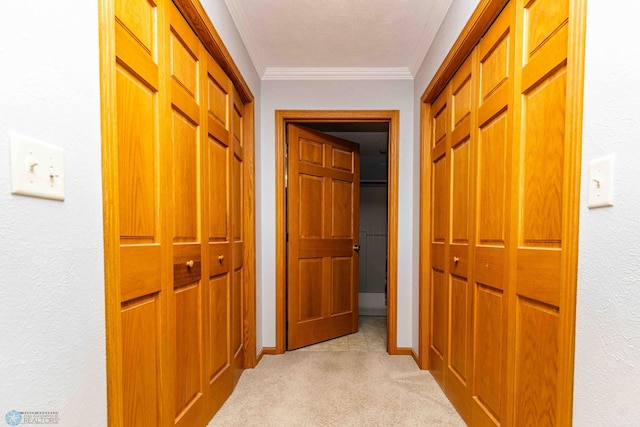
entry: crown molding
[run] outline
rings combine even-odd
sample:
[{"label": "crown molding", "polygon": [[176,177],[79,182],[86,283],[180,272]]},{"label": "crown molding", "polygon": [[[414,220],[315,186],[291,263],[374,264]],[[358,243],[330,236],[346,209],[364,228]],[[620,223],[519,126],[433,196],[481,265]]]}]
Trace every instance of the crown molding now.
[{"label": "crown molding", "polygon": [[407,67],[355,67],[351,68],[343,67],[321,67],[317,68],[305,67],[267,67],[262,77],[262,80],[413,80],[413,76]]},{"label": "crown molding", "polygon": [[425,59],[428,52],[432,45],[437,33],[441,27],[446,15],[450,8],[454,0],[449,0],[444,4],[435,1],[436,6],[440,6],[439,8],[433,11],[433,16],[437,18],[438,25],[430,26],[425,26],[417,44],[409,69],[411,73],[415,76],[420,68]]},{"label": "crown molding", "polygon": [[248,21],[238,1],[230,0],[224,0],[228,10],[244,44],[258,76],[263,76],[266,69],[260,50],[256,42],[256,38]]}]

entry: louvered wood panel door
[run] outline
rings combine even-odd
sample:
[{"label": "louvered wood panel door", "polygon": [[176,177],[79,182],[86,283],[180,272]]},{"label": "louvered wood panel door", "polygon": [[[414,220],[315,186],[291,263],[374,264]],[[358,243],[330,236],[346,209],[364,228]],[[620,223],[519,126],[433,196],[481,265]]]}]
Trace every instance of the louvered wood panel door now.
[{"label": "louvered wood panel door", "polygon": [[447,147],[450,143],[449,100],[449,85],[432,104],[431,133],[431,185],[432,205],[431,218],[431,292],[430,346],[429,350],[430,370],[435,379],[440,383],[441,387],[445,390],[445,373],[448,357],[448,325],[449,311],[447,278],[449,266],[447,262],[449,256],[447,242],[449,238],[449,166],[447,157],[448,153]]},{"label": "louvered wood panel door", "polygon": [[448,266],[447,286],[448,290],[447,300],[448,308],[447,339],[449,343],[445,381],[445,391],[464,419],[469,421],[469,390],[471,351],[472,289],[470,285],[473,279],[471,266],[473,222],[474,217],[473,174],[475,159],[474,146],[476,137],[471,132],[475,119],[475,83],[473,69],[474,54],[472,54],[459,69],[451,80],[450,111],[451,135],[447,149],[450,166],[450,176],[449,185],[450,191],[448,211],[450,231],[447,241],[449,257],[445,261]]},{"label": "louvered wood panel door", "polygon": [[473,265],[475,281],[474,285],[472,383],[471,426],[496,426],[505,424],[507,397],[508,290],[510,286],[508,262],[510,211],[511,144],[513,131],[512,112],[514,38],[512,30],[515,16],[513,2],[510,1],[476,47],[475,72],[478,90],[477,126],[474,131],[477,136],[477,169],[475,173],[476,190],[475,253]]},{"label": "louvered wood panel door", "polygon": [[568,405],[559,406],[559,400],[571,403],[571,399],[558,394],[560,384],[571,386],[567,378],[570,373],[572,343],[570,329],[574,326],[563,322],[564,310],[574,301],[564,298],[567,284],[562,265],[570,257],[564,248],[573,232],[568,211],[575,200],[571,190],[575,176],[569,174],[573,150],[568,141],[572,140],[566,133],[567,80],[568,24],[569,1],[545,0],[518,0],[516,4],[517,21],[521,24],[516,52],[517,89],[513,161],[515,178],[512,187],[514,206],[512,210],[512,239],[514,243],[512,270],[515,287],[510,296],[512,309],[509,323],[512,327],[514,352],[510,375],[514,380],[513,399],[513,426],[558,426],[558,419],[568,419],[562,413],[571,413]]},{"label": "louvered wood panel door", "polygon": [[171,202],[163,207],[169,218],[172,226],[173,285],[171,289],[168,318],[169,356],[171,371],[170,377],[173,393],[173,414],[176,426],[187,427],[200,425],[203,421],[205,387],[203,380],[204,360],[202,310],[203,304],[201,209],[202,203],[200,195],[201,184],[202,146],[201,108],[202,98],[202,87],[201,74],[204,50],[200,42],[175,6],[171,4],[168,54],[169,64],[169,76],[168,83],[170,91],[169,134],[165,144],[171,160],[170,168],[164,171],[172,177],[170,188]]},{"label": "louvered wood panel door", "polygon": [[231,163],[233,154],[230,148],[231,140],[230,124],[231,82],[216,62],[208,55],[206,62],[205,90],[207,110],[206,122],[208,138],[205,147],[205,173],[207,177],[204,196],[207,202],[206,211],[205,229],[208,236],[206,247],[208,263],[208,282],[205,294],[205,318],[206,368],[205,383],[208,387],[207,419],[211,418],[232,392],[233,384],[233,371],[231,367],[230,322],[232,267],[231,224]]},{"label": "louvered wood panel door", "polygon": [[[166,292],[172,276],[170,268],[170,244],[167,238],[167,228],[160,215],[161,208],[167,200],[168,175],[162,172],[166,164],[161,147],[165,134],[164,129],[165,111],[159,107],[166,102],[166,94],[162,83],[165,45],[161,30],[165,24],[164,1],[151,2],[144,0],[116,0],[115,5],[115,36],[116,40],[115,89],[117,110],[116,123],[117,144],[109,148],[111,165],[118,170],[108,172],[117,177],[117,188],[111,189],[116,195],[118,216],[115,227],[120,238],[119,256],[120,262],[119,280],[120,290],[119,324],[118,340],[111,343],[118,348],[118,358],[122,363],[120,370],[110,371],[110,385],[120,389],[111,405],[122,410],[116,416],[124,426],[137,426],[162,425],[169,414],[163,408],[163,392],[166,382],[161,373],[167,348],[162,332],[168,297]],[[108,289],[107,293],[114,294],[114,289]]]},{"label": "louvered wood panel door", "polygon": [[297,126],[289,123],[288,128],[289,165],[288,176],[288,294],[287,298],[288,336],[287,348],[291,350],[358,331],[358,264],[357,245],[359,217],[359,148],[357,144]]},{"label": "louvered wood panel door", "polygon": [[230,311],[231,309],[230,328],[231,326],[230,338],[234,384],[236,383],[244,367],[244,308],[243,304],[244,282],[244,231],[243,224],[244,212],[243,208],[244,190],[244,137],[243,133],[244,107],[236,90],[232,88],[230,115],[231,125],[230,129],[231,133],[230,146],[232,150],[232,159],[230,168],[231,174],[231,206],[232,218],[231,222],[232,238],[232,264],[233,268],[232,277]]}]

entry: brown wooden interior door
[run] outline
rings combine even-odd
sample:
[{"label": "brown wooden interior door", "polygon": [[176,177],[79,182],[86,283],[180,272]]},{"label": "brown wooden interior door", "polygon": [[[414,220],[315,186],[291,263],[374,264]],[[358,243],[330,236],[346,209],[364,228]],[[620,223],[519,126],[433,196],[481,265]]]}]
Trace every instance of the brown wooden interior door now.
[{"label": "brown wooden interior door", "polygon": [[288,215],[287,219],[288,239],[288,274],[287,317],[288,321],[287,346],[290,350],[358,331],[358,254],[356,248],[359,230],[359,145],[290,124],[288,128]]},{"label": "brown wooden interior door", "polygon": [[450,194],[449,213],[450,233],[448,241],[449,255],[446,261],[448,274],[448,339],[447,367],[445,374],[445,391],[465,420],[469,420],[469,390],[471,350],[472,290],[470,285],[473,272],[469,267],[473,249],[471,244],[473,231],[471,225],[475,216],[472,208],[474,200],[473,193],[474,183],[472,179],[474,167],[476,139],[471,135],[472,123],[475,118],[474,109],[475,85],[474,74],[472,70],[474,55],[472,54],[463,64],[451,80],[451,108],[450,112],[451,134],[447,157],[450,163]]},{"label": "brown wooden interior door", "polygon": [[512,212],[513,266],[514,288],[511,294],[509,323],[513,326],[514,353],[511,360],[514,380],[513,426],[566,425],[570,424],[572,371],[573,325],[570,314],[575,303],[570,296],[572,284],[567,280],[571,255],[567,248],[577,236],[570,214],[578,200],[574,185],[576,169],[572,169],[575,155],[573,140],[567,132],[567,124],[571,119],[567,106],[572,100],[567,92],[568,72],[569,31],[573,28],[575,16],[569,17],[570,1],[533,0],[527,1],[518,0],[516,4],[517,20],[523,24],[515,62],[523,65],[517,68],[518,79],[514,128],[518,130],[514,143],[513,164],[514,169],[513,194],[520,202]]},{"label": "brown wooden interior door", "polygon": [[119,331],[111,333],[119,337],[108,344],[117,349],[119,366],[109,372],[111,385],[116,387],[115,397],[110,400],[110,406],[122,410],[113,415],[116,424],[129,426],[166,425],[164,420],[170,418],[163,408],[164,379],[161,374],[166,342],[162,333],[167,303],[167,289],[170,285],[171,275],[168,243],[166,237],[166,225],[161,218],[160,209],[166,198],[167,175],[161,172],[162,155],[161,140],[164,133],[164,110],[157,108],[165,99],[159,70],[164,67],[162,27],[165,21],[163,0],[157,2],[116,0],[114,5],[116,46],[115,85],[117,112],[115,119],[117,141],[108,141],[111,164],[117,171],[117,181],[108,183],[110,192],[116,194],[118,217],[116,221],[119,239],[120,281],[119,294],[113,297],[114,289],[107,290],[119,305],[108,309],[117,311]]},{"label": "brown wooden interior door", "polygon": [[471,266],[474,276],[473,341],[471,396],[471,425],[497,426],[506,424],[507,390],[507,378],[508,290],[510,286],[508,262],[510,211],[511,143],[513,134],[511,88],[513,84],[513,60],[514,44],[512,28],[514,23],[514,7],[511,1],[501,13],[476,48],[475,73],[477,80],[477,116],[475,133],[477,140],[477,165],[474,173],[476,185],[475,255]]},{"label": "brown wooden interior door", "polygon": [[170,191],[172,198],[168,212],[172,212],[173,284],[169,307],[169,343],[172,350],[169,354],[172,367],[170,379],[172,383],[175,425],[182,427],[199,425],[203,418],[205,389],[203,380],[204,360],[202,310],[203,305],[201,209],[202,203],[200,191],[202,175],[200,169],[202,164],[201,147],[201,118],[202,88],[201,75],[202,59],[206,58],[203,47],[176,7],[171,3],[168,53],[170,78],[168,82],[170,86],[169,136],[165,142],[169,154],[171,182]]},{"label": "brown wooden interior door", "polygon": [[206,124],[207,128],[207,139],[205,151],[207,183],[205,200],[207,200],[205,226],[208,237],[207,241],[208,269],[209,276],[205,304],[205,342],[207,347],[206,375],[205,380],[209,388],[206,420],[211,418],[231,393],[233,386],[233,370],[231,366],[231,351],[229,339],[230,334],[232,265],[231,234],[231,205],[230,176],[232,157],[230,123],[230,111],[232,83],[218,64],[208,55],[206,67],[205,90],[207,110]]},{"label": "brown wooden interior door", "polygon": [[449,307],[446,275],[449,267],[445,260],[448,259],[448,247],[446,243],[449,238],[449,173],[447,144],[450,138],[449,125],[449,88],[448,86],[432,104],[431,131],[431,157],[432,161],[431,192],[432,201],[431,224],[431,293],[430,298],[431,302],[430,337],[429,357],[431,373],[444,390],[445,386],[445,365],[448,355],[448,313]]}]

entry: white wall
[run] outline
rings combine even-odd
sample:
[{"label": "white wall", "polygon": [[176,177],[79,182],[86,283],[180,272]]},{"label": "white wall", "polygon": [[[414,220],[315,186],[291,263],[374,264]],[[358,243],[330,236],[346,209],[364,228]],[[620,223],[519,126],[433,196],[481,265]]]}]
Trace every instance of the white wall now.
[{"label": "white wall", "polygon": [[[421,66],[416,74],[414,82],[414,100],[413,105],[414,113],[414,180],[417,184],[413,199],[414,209],[417,213],[414,219],[413,227],[415,231],[413,244],[417,267],[419,263],[419,234],[420,224],[419,217],[420,195],[419,187],[420,177],[420,112],[421,98],[428,85],[437,71],[478,4],[480,0],[453,0],[451,5]],[[419,350],[419,272],[417,268],[414,275],[412,294],[412,316],[413,334],[412,340],[414,353],[418,354]]]},{"label": "white wall", "polygon": [[400,110],[399,187],[398,273],[398,347],[412,347],[411,296],[415,270],[413,248],[408,242],[413,242],[413,219],[415,214],[413,200],[414,188],[413,111],[413,82],[408,80],[336,81],[262,81],[260,130],[261,136],[261,173],[257,190],[261,195],[261,205],[258,219],[262,233],[261,251],[262,261],[261,277],[263,297],[262,328],[264,346],[271,347],[275,346],[275,146],[275,110],[285,109],[292,110],[369,110],[373,109]]},{"label": "white wall", "polygon": [[[98,51],[98,9],[95,1],[69,0],[63,3],[44,0],[8,0],[0,4],[0,286],[2,345],[0,352],[0,420],[10,411],[58,411],[61,426],[106,425],[106,392],[102,212]],[[15,131],[63,147],[65,151],[66,197],[64,202],[10,195],[9,131]]]},{"label": "white wall", "polygon": [[[640,285],[640,171],[638,164],[640,160],[640,47],[640,28],[637,21],[638,3],[632,0],[617,1],[589,0],[588,7],[583,134],[583,165],[581,204],[574,396],[574,425],[578,427],[599,425],[616,426],[636,426],[640,421]],[[588,163],[595,158],[615,153],[614,180],[614,207],[587,210]]]},{"label": "white wall", "polygon": [[[214,27],[220,36],[251,91],[254,97],[255,133],[255,173],[256,183],[259,183],[261,174],[260,147],[260,130],[259,125],[261,121],[260,100],[260,88],[261,82],[230,13],[223,0],[200,0]],[[256,352],[260,352],[263,346],[262,324],[263,314],[263,291],[261,278],[262,264],[262,246],[261,241],[262,235],[260,218],[261,192],[256,190],[256,297]]]}]

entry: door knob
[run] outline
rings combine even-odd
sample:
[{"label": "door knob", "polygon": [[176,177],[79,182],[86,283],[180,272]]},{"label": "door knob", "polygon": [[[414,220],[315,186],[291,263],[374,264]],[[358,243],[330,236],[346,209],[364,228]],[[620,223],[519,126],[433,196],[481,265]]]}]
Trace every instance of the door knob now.
[{"label": "door knob", "polygon": [[454,255],[453,260],[454,264],[458,264],[459,260],[459,257],[455,256]]},{"label": "door knob", "polygon": [[186,265],[188,269],[193,268],[194,265],[194,261],[192,260],[190,260],[186,262]]},{"label": "door knob", "polygon": [[355,251],[359,253],[361,248],[359,244],[357,244],[353,246],[354,251]]},{"label": "door knob", "polygon": [[218,260],[221,264],[222,263],[224,259],[224,255],[220,255],[218,256]]}]

